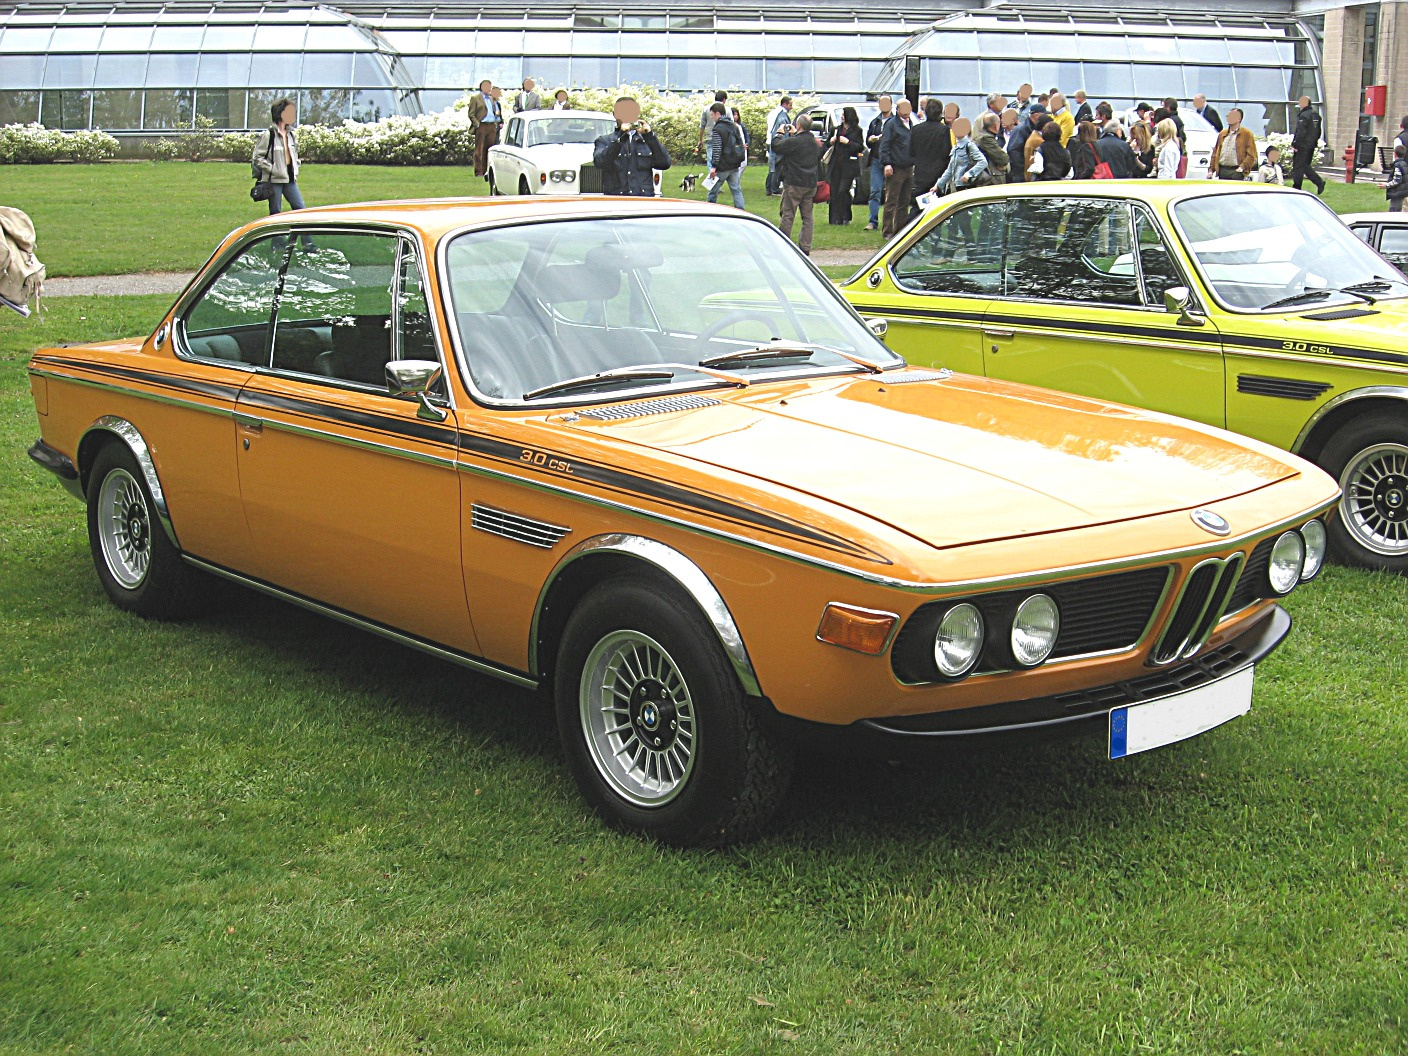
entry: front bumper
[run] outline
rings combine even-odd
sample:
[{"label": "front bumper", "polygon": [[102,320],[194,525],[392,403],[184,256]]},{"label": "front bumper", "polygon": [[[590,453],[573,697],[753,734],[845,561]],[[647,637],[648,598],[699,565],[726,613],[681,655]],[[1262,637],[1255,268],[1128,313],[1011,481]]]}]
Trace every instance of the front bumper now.
[{"label": "front bumper", "polygon": [[1114,708],[1160,700],[1227,679],[1257,664],[1279,646],[1291,629],[1291,617],[1278,605],[1243,633],[1175,667],[1150,669],[1148,675],[1070,693],[923,715],[864,719],[840,728],[793,719],[786,722],[794,735],[822,746],[882,755],[906,748],[1013,739],[1044,739],[1107,731],[1109,714]]},{"label": "front bumper", "polygon": [[53,473],[70,493],[80,500],[84,499],[79,473],[72,459],[48,445],[40,438],[29,448],[27,453],[34,462]]}]

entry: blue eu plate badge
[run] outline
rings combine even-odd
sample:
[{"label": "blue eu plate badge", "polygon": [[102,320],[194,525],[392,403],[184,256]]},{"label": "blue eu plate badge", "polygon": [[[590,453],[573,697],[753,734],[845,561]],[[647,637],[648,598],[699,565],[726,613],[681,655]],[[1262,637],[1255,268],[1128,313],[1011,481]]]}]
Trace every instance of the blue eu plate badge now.
[{"label": "blue eu plate badge", "polygon": [[1193,737],[1250,711],[1254,669],[1247,667],[1234,674],[1209,684],[1152,702],[1118,707],[1111,710],[1109,720],[1109,758],[1117,759]]}]

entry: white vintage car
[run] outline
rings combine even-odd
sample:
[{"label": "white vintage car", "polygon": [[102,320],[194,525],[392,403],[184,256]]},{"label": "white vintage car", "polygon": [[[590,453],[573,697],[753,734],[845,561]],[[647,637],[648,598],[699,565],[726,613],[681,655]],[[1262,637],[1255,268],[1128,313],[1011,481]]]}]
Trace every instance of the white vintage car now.
[{"label": "white vintage car", "polygon": [[544,110],[512,115],[508,120],[504,138],[488,151],[488,176],[491,194],[562,194],[601,193],[600,175],[592,164],[595,139],[614,132],[616,123],[612,115],[594,111]]}]

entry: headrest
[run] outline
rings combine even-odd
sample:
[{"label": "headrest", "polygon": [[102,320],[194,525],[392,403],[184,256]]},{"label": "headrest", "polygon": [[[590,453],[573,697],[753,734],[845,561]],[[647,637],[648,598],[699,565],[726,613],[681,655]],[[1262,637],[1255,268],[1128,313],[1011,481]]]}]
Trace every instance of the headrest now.
[{"label": "headrest", "polygon": [[561,264],[545,266],[539,274],[536,288],[539,298],[546,303],[595,302],[611,300],[619,293],[621,282],[621,272],[619,268],[607,267],[594,267],[589,263],[577,264]]}]

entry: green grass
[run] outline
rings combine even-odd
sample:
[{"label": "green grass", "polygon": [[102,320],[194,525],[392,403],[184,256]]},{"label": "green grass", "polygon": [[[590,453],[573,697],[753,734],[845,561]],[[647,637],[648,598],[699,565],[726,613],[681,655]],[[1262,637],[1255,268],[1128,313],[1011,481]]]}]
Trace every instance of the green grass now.
[{"label": "green grass", "polygon": [[808,757],[776,833],[730,854],[674,852],[605,831],[579,801],[537,698],[255,595],[223,590],[209,615],[183,624],[148,623],[112,608],[96,584],[80,507],[21,453],[37,434],[23,366],[36,345],[148,331],[167,297],[51,301],[46,321],[0,320],[0,327],[0,757],[0,1054],[468,1053],[1165,1054],[1383,1054],[1408,1048],[1408,873],[1403,626],[1408,622],[1408,581],[1333,568],[1288,600],[1298,625],[1288,643],[1259,669],[1253,713],[1199,739],[1111,765],[1096,742],[970,750],[904,768]]},{"label": "green grass", "polygon": [[[27,211],[37,224],[40,254],[51,277],[120,274],[150,271],[193,271],[202,264],[225,233],[267,212],[263,204],[248,199],[249,171],[247,164],[220,163],[144,162],[85,165],[5,166],[3,172],[6,202]],[[477,195],[486,193],[486,184],[465,167],[408,168],[309,164],[301,174],[300,187],[310,205],[395,198]],[[826,205],[817,206],[814,249],[875,250],[881,245],[880,233],[863,231],[867,210],[858,204],[851,226],[829,226]],[[1384,210],[1385,204],[1380,187],[1332,183],[1327,186],[1326,199],[1339,212]],[[747,211],[776,220],[779,199],[763,196],[764,166],[754,163],[745,170],[743,180]],[[665,176],[666,193],[677,195],[680,176],[707,171],[697,159],[678,162]],[[706,192],[699,188],[689,197],[703,201]]]}]

